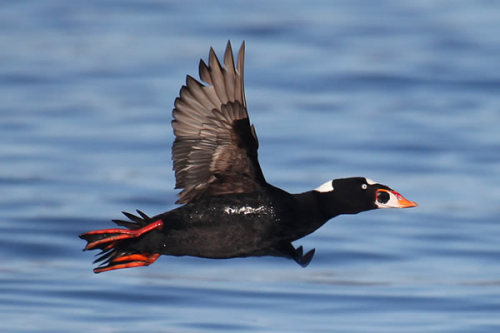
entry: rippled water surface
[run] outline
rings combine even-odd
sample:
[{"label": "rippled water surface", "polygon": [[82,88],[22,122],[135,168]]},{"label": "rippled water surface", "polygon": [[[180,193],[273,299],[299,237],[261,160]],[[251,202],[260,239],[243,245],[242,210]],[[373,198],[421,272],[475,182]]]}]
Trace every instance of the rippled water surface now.
[{"label": "rippled water surface", "polygon": [[[500,3],[491,1],[256,1],[183,1],[52,1],[5,1],[0,8],[0,249],[0,331],[5,332],[500,332],[500,126]],[[187,73],[196,75],[199,57],[206,58],[210,45],[221,54],[228,38],[236,45],[246,40],[246,90],[250,116],[260,137],[260,163],[269,182],[293,192],[306,191],[332,178],[363,175],[385,183],[421,204],[417,209],[377,211],[339,217],[296,244],[316,249],[316,256],[306,270],[280,257],[214,260],[185,257],[162,257],[151,267],[92,274],[92,254],[80,251],[85,243],[76,236],[83,231],[111,226],[110,220],[138,208],[152,215],[173,208],[176,195],[169,151],[173,140],[170,124],[172,106]]]}]

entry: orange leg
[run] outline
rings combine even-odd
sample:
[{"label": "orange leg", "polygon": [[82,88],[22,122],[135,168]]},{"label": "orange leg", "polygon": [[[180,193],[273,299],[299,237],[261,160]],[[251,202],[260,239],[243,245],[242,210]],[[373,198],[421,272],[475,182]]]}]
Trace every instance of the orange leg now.
[{"label": "orange leg", "polygon": [[[81,236],[92,235],[102,235],[109,234],[109,236],[88,243],[84,249],[85,250],[91,250],[103,244],[125,239],[135,238],[155,229],[161,229],[163,226],[163,220],[158,220],[141,228],[133,230],[116,228],[91,231],[84,234]],[[109,245],[105,248],[110,248]]]},{"label": "orange leg", "polygon": [[155,262],[160,255],[159,253],[155,253],[151,254],[147,253],[141,254],[127,254],[116,258],[112,260],[110,265],[103,267],[94,269],[94,273],[99,273],[107,271],[126,268],[143,266],[147,266]]}]

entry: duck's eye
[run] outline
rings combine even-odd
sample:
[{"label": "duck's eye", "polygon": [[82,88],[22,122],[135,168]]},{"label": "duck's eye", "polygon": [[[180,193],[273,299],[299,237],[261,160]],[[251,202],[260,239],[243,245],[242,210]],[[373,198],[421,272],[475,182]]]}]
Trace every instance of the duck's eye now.
[{"label": "duck's eye", "polygon": [[367,188],[367,184],[362,184],[361,186],[363,190],[366,190]]},{"label": "duck's eye", "polygon": [[379,191],[378,191],[376,196],[379,203],[384,204],[388,202],[390,198],[390,196],[387,192]]}]

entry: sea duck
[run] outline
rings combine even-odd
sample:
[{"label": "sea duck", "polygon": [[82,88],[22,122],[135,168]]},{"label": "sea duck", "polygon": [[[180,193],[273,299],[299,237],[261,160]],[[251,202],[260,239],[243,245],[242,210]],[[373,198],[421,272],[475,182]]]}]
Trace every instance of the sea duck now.
[{"label": "sea duck", "polygon": [[343,178],[328,181],[315,189],[303,193],[293,194],[267,183],[258,161],[258,141],[255,129],[249,120],[244,90],[244,59],[245,43],[241,44],[235,65],[230,41],[227,43],[222,67],[212,47],[209,53],[208,64],[201,60],[199,64],[199,76],[203,83],[188,75],[174,104],[172,125],[175,137],[172,149],[173,167],[176,179],[176,189],[181,189],[176,203],[183,205],[152,217],[138,210],[136,215],[124,212],[129,221],[113,220],[120,228],[102,229],[85,233],[79,236],[88,242],[84,250],[101,249],[100,255],[95,261],[101,264],[94,269],[95,273],[124,268],[151,265],[160,255],[191,256],[210,258],[228,258],[254,256],[278,256],[292,259],[303,267],[309,264],[314,254],[315,248],[304,253],[302,245],[295,249],[293,242],[315,231],[332,218],[341,214],[353,214],[379,208],[399,208],[416,207],[416,203],[408,200],[391,188],[364,177]]}]

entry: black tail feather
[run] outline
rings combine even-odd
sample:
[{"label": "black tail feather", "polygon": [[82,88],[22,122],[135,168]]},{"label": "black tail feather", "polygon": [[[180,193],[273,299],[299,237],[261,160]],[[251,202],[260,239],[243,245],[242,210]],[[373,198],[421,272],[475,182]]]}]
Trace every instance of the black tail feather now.
[{"label": "black tail feather", "polygon": [[138,229],[146,225],[151,221],[151,217],[150,217],[138,209],[137,212],[140,216],[140,217],[130,213],[126,212],[122,212],[122,214],[126,216],[130,221],[126,221],[118,219],[114,219],[111,221],[120,226],[122,226],[132,230]]},{"label": "black tail feather", "polygon": [[115,219],[114,219],[111,221],[118,225],[124,227],[129,228],[127,229],[134,230],[140,228],[137,223],[133,222],[126,221]]},{"label": "black tail feather", "polygon": [[151,220],[151,218],[143,212],[142,211],[137,209],[136,212],[141,216],[143,220],[149,220],[147,221]]},{"label": "black tail feather", "polygon": [[122,214],[126,216],[129,220],[134,222],[138,224],[139,226],[144,225],[144,219],[140,217],[127,212],[122,212]]},{"label": "black tail feather", "polygon": [[106,259],[110,260],[108,259],[117,251],[103,251],[97,254],[96,255],[97,258],[93,261],[94,264],[100,262],[106,263]]}]

